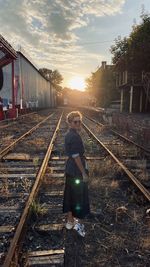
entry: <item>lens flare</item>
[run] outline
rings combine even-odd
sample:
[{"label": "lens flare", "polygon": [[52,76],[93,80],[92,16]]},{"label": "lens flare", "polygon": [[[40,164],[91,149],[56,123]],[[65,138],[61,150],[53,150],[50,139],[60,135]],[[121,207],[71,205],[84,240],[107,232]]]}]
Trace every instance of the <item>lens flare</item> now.
[{"label": "lens flare", "polygon": [[80,205],[76,205],[75,209],[78,211],[82,209],[81,208]]},{"label": "lens flare", "polygon": [[80,184],[80,179],[76,179],[75,182],[76,184]]}]

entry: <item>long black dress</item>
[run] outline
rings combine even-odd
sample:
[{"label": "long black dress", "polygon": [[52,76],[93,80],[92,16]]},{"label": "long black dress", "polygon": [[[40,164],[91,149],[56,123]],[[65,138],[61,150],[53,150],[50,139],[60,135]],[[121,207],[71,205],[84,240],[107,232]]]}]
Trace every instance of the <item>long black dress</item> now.
[{"label": "long black dress", "polygon": [[74,217],[82,219],[83,218],[90,212],[89,202],[88,191],[88,184],[84,182],[83,181],[82,174],[79,169],[73,157],[72,156],[76,154],[80,155],[83,166],[85,167],[84,147],[83,144],[82,140],[80,136],[76,130],[71,128],[68,132],[65,137],[65,148],[68,159],[66,163],[66,168],[65,170],[66,178],[64,194],[63,207],[63,212],[65,213],[71,211]]}]

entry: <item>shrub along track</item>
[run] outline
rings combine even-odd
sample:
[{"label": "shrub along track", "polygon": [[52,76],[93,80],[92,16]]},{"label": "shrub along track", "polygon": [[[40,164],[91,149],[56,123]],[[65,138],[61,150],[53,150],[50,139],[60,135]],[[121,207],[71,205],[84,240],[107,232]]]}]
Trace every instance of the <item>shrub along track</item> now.
[{"label": "shrub along track", "polygon": [[4,266],[10,266],[11,260],[13,255],[28,212],[28,209],[32,201],[34,194],[36,194],[37,187],[41,178],[45,165],[44,165],[48,145],[52,137],[56,127],[58,121],[60,116],[60,111],[47,116],[39,123],[3,150],[1,151],[0,156],[1,160],[0,167],[0,233],[0,257],[1,265],[4,261]]}]

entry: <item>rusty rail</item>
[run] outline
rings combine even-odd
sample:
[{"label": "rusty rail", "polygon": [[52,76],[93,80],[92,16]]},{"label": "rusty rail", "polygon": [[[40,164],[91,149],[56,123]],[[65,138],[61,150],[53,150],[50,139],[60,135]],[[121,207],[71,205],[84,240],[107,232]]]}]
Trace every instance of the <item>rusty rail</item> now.
[{"label": "rusty rail", "polygon": [[39,123],[33,127],[17,139],[8,146],[1,151],[0,154],[0,160],[10,151],[11,151],[14,146],[18,143],[24,139],[22,138],[24,138],[30,134],[38,128],[39,128],[39,126],[45,122],[47,120],[55,114],[53,113],[51,114]]},{"label": "rusty rail", "polygon": [[10,267],[18,244],[19,239],[22,233],[23,228],[26,222],[29,212],[30,207],[38,192],[40,186],[47,167],[49,159],[51,155],[55,139],[57,135],[62,117],[63,115],[63,111],[59,119],[52,138],[50,142],[46,153],[40,168],[36,178],[36,180],[34,184],[31,192],[27,201],[23,212],[19,223],[16,230],[15,234],[12,240],[7,254],[4,262],[3,267]]},{"label": "rusty rail", "polygon": [[[126,137],[114,130],[113,130],[110,128],[109,130],[113,133],[118,136],[122,139],[131,144],[132,144],[138,148],[139,148],[145,152],[149,154],[150,154],[150,150],[149,150],[142,146],[138,144]],[[103,126],[107,126],[99,122],[94,119],[91,118],[87,116],[83,116],[85,117],[98,125],[102,127]]]},{"label": "rusty rail", "polygon": [[87,126],[84,122],[83,125],[83,126],[88,133],[90,133],[91,136],[102,146],[113,159],[116,162],[132,181],[143,194],[149,202],[150,200],[150,193],[140,182],[123,163],[108,149],[96,136]]}]

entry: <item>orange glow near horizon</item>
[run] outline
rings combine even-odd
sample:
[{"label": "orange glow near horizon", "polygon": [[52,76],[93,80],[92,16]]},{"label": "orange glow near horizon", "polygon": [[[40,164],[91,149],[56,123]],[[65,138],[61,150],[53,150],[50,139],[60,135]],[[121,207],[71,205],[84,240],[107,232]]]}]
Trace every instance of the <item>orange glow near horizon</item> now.
[{"label": "orange glow near horizon", "polygon": [[70,88],[72,89],[76,89],[81,91],[85,91],[85,82],[84,78],[80,77],[82,76],[76,76],[78,77],[74,77],[68,81],[70,82],[68,83]]}]

